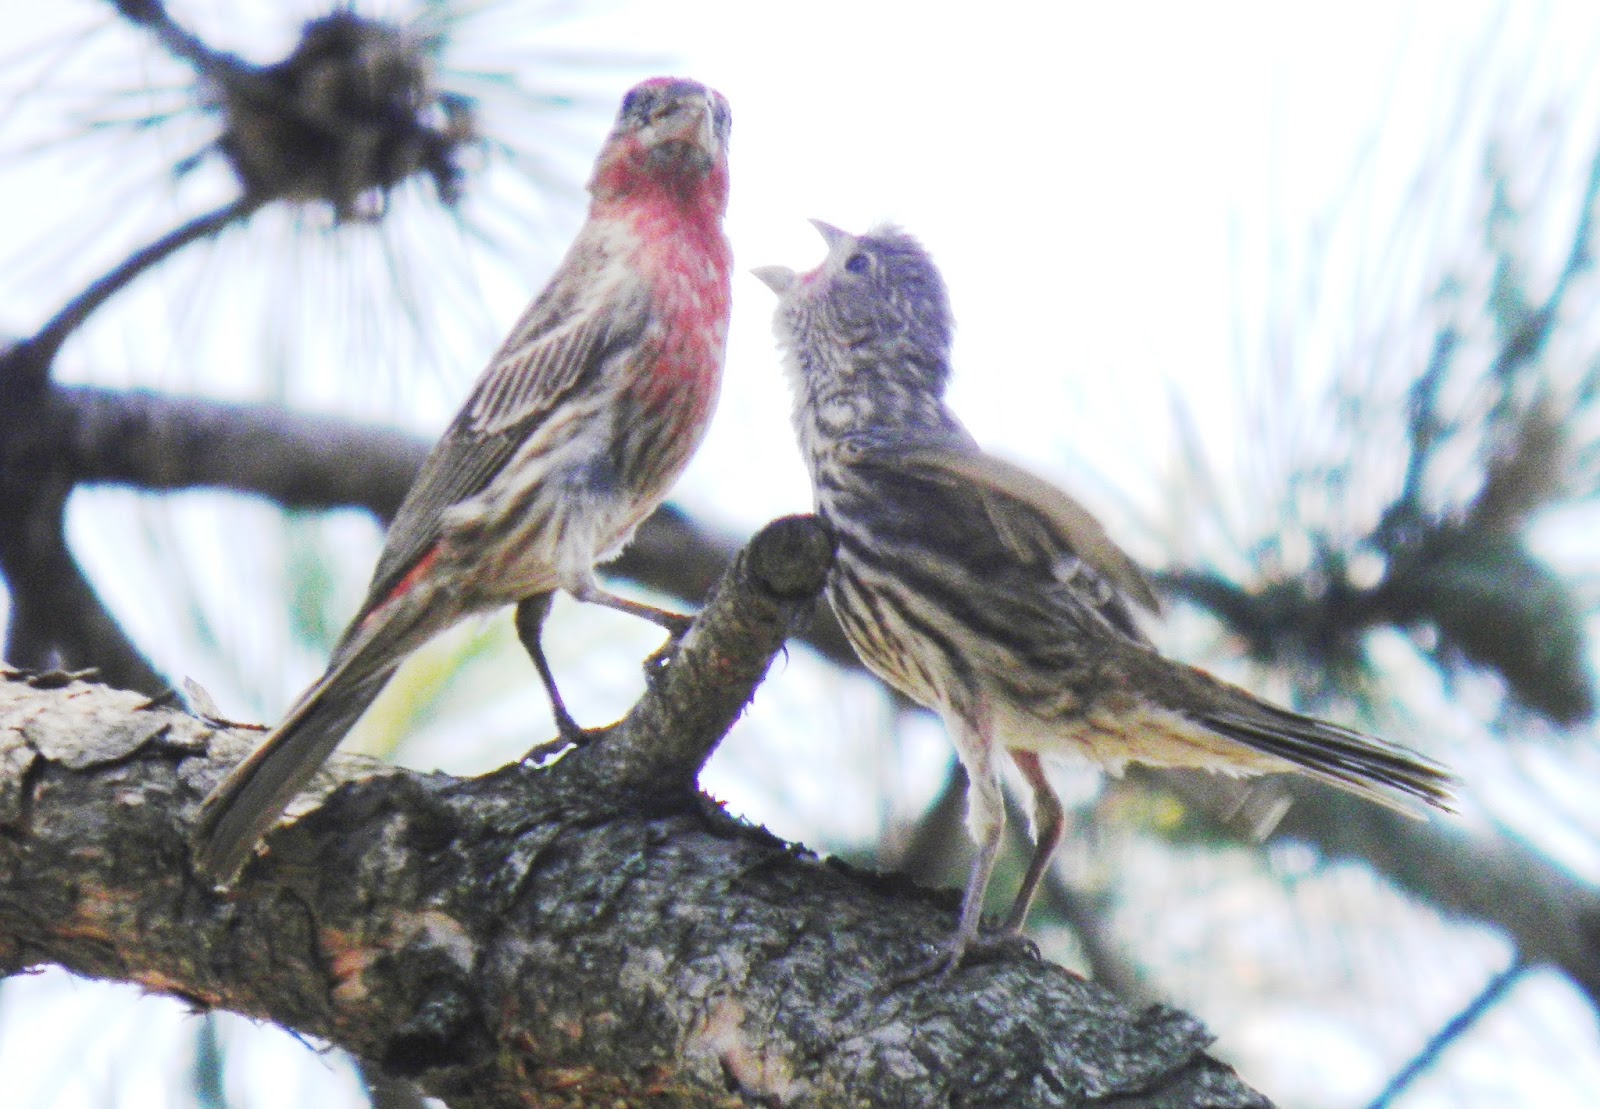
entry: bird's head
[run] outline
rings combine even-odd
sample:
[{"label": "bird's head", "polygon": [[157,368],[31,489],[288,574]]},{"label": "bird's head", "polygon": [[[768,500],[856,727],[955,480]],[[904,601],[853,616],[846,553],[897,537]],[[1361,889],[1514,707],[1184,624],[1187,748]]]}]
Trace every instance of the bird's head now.
[{"label": "bird's head", "polygon": [[714,90],[687,78],[655,77],[637,84],[625,95],[612,130],[601,151],[590,188],[597,199],[610,199],[663,188],[684,196],[699,195],[709,187],[725,205],[727,184],[727,150],[732,116],[726,99]]},{"label": "bird's head", "polygon": [[926,250],[914,238],[892,225],[881,225],[859,237],[813,219],[828,248],[821,265],[804,274],[777,265],[752,271],[780,297],[774,325],[781,343],[797,356],[801,374],[868,369],[885,385],[898,385],[942,396],[949,375],[952,322],[944,281]]}]

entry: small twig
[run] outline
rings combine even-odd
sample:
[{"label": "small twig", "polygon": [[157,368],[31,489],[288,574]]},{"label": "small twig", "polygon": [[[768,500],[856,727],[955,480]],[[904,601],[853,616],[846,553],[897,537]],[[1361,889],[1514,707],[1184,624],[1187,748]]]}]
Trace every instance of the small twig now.
[{"label": "small twig", "polygon": [[134,252],[72,299],[35,335],[12,348],[0,362],[7,372],[6,386],[26,390],[41,390],[47,381],[54,359],[67,339],[99,307],[138,276],[189,244],[214,234],[231,224],[248,218],[261,204],[258,199],[241,197],[183,224]]},{"label": "small twig", "polygon": [[1479,994],[1435,1033],[1419,1052],[1397,1073],[1369,1105],[1368,1109],[1389,1109],[1414,1082],[1437,1063],[1446,1049],[1503,998],[1506,993],[1527,968],[1519,958],[1504,971],[1493,977]]},{"label": "small twig", "polygon": [[735,559],[690,630],[652,680],[651,687],[622,722],[597,743],[574,755],[575,769],[604,781],[608,790],[681,791],[693,784],[702,766],[748,702],[790,633],[811,615],[833,559],[833,538],[819,519],[810,515],[777,519],[759,532]]},{"label": "small twig", "polygon": [[175,57],[192,65],[203,73],[217,55],[203,41],[175,21],[161,0],[110,0],[111,5],[125,18],[134,25],[146,28]]}]

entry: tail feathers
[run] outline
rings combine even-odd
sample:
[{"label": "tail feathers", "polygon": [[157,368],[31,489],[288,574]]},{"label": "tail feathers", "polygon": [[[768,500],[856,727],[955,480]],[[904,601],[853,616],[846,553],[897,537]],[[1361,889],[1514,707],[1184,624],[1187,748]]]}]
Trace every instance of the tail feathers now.
[{"label": "tail feathers", "polygon": [[306,785],[383,688],[395,667],[391,665],[370,674],[351,676],[349,663],[335,666],[304,694],[283,722],[207,797],[197,818],[194,839],[196,867],[221,885],[232,881],[251,854],[259,838],[277,824],[287,806]]},{"label": "tail feathers", "polygon": [[1201,722],[1221,735],[1291,763],[1300,772],[1416,819],[1425,815],[1409,798],[1445,811],[1452,811],[1454,778],[1446,769],[1407,749],[1355,731],[1286,710],[1252,698],[1248,709],[1215,711],[1200,716]]}]

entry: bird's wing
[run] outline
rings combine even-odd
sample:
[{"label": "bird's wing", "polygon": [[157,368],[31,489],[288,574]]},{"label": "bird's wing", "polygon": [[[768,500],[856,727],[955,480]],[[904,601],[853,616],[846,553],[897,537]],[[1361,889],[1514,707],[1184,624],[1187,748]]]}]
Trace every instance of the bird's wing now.
[{"label": "bird's wing", "polygon": [[363,612],[382,602],[439,540],[443,512],[482,491],[506,465],[519,447],[569,395],[586,388],[618,351],[634,346],[650,322],[647,298],[622,288],[601,303],[584,300],[558,278],[534,301],[490,363],[451,424],[428,457],[390,527]]},{"label": "bird's wing", "polygon": [[1042,522],[1050,540],[1061,553],[1075,557],[1090,571],[1133,602],[1156,615],[1161,605],[1140,568],[1108,535],[1091,513],[1065,492],[1024,469],[964,445],[906,445],[875,448],[896,451],[908,464],[976,485],[982,492],[985,506],[1003,541],[1023,556],[1032,556],[1033,535]]}]

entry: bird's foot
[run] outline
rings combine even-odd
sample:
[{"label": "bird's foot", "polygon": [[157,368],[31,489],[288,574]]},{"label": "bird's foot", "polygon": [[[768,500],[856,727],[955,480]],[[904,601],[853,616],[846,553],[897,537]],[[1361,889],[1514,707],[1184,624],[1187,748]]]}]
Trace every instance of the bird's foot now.
[{"label": "bird's foot", "polygon": [[660,624],[668,633],[668,637],[659,647],[643,660],[642,667],[647,686],[653,691],[658,685],[683,638],[693,624],[695,617],[666,613],[662,613],[663,617],[671,617],[671,622]]},{"label": "bird's foot", "polygon": [[676,643],[670,640],[644,660],[641,665],[647,688],[652,692],[656,692],[664,678],[672,656],[675,652]]},{"label": "bird's foot", "polygon": [[938,986],[948,981],[961,962],[965,948],[952,944],[944,944],[933,958],[914,963],[912,967],[892,975],[887,979],[890,990],[897,990],[926,981]]},{"label": "bird's foot", "polygon": [[579,749],[588,745],[605,732],[604,728],[586,729],[580,726],[565,708],[557,704],[554,713],[559,735],[554,739],[537,745],[524,754],[522,761],[540,763],[569,749]]},{"label": "bird's foot", "polygon": [[1036,960],[1040,957],[1038,947],[1032,940],[1013,930],[1003,929],[991,933],[969,936],[955,935],[945,942],[934,956],[890,977],[889,985],[895,989],[927,981],[938,987],[947,983],[961,966],[1019,956]]},{"label": "bird's foot", "polygon": [[668,645],[674,645],[684,637],[692,626],[696,618],[695,614],[681,614],[658,609],[658,613],[650,618],[668,633]]}]

